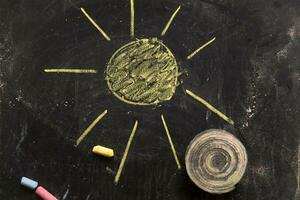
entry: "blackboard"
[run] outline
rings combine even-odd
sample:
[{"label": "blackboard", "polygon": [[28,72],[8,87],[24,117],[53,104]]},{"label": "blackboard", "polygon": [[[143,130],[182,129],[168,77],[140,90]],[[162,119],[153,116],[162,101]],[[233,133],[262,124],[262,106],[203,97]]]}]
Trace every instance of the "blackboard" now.
[{"label": "blackboard", "polygon": [[[0,0],[0,176],[0,199],[38,199],[32,192],[21,187],[18,182],[23,175],[36,180],[60,199],[81,200],[108,199],[200,199],[205,200],[218,199],[299,199],[299,180],[300,64],[300,0],[279,1],[275,0],[135,0],[135,38],[157,37],[172,50],[182,74],[172,99],[155,106],[135,106],[120,101],[109,91],[105,77],[106,65],[113,53],[121,46],[133,40],[130,36],[130,0],[124,0],[26,0]],[[185,149],[196,134],[210,128],[224,129],[235,135],[244,145],[248,153],[249,162],[245,175],[234,191],[223,195],[208,194],[195,186],[189,179],[184,168]],[[236,121],[233,127],[186,94],[185,89],[192,90]],[[135,120],[140,122],[131,146],[122,176],[118,185],[114,185],[114,178]],[[97,74],[83,74],[45,73],[44,68],[72,68],[97,69]],[[182,168],[178,171],[160,117],[162,113],[166,119]],[[108,113],[76,148],[74,143],[82,132],[106,108]],[[99,157],[91,154],[91,148],[97,144],[113,148],[116,154],[113,159]],[[109,35],[112,41],[107,41],[91,24],[80,10],[81,6],[85,8]],[[186,59],[189,53],[213,37],[217,37],[213,43],[190,60]],[[161,38],[161,33],[167,21],[180,4],[180,9],[165,35]]]}]

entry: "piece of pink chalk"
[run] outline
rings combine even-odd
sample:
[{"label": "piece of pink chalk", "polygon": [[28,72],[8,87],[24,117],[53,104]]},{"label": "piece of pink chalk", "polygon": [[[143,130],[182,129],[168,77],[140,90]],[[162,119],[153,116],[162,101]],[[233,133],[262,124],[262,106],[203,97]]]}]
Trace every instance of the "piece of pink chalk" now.
[{"label": "piece of pink chalk", "polygon": [[55,197],[45,189],[43,187],[39,186],[36,190],[35,193],[44,200],[59,200]]}]

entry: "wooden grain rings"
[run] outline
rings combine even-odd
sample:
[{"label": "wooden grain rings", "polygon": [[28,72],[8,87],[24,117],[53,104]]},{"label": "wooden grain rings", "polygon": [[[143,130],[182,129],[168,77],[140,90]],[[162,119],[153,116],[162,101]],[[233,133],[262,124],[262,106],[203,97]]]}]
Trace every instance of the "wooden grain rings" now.
[{"label": "wooden grain rings", "polygon": [[210,193],[222,194],[233,190],[244,174],[247,164],[247,153],[242,143],[231,134],[223,130],[211,129],[200,133],[191,141],[186,151],[185,160],[187,172],[191,180],[200,188]]}]

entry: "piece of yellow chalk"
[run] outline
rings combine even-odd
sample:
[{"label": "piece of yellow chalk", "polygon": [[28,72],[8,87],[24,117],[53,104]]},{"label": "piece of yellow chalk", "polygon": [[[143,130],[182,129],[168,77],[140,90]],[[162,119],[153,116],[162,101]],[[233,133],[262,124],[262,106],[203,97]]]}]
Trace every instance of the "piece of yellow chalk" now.
[{"label": "piece of yellow chalk", "polygon": [[93,153],[107,157],[112,157],[114,156],[114,152],[113,149],[108,148],[98,145],[96,146],[94,146],[92,150]]}]

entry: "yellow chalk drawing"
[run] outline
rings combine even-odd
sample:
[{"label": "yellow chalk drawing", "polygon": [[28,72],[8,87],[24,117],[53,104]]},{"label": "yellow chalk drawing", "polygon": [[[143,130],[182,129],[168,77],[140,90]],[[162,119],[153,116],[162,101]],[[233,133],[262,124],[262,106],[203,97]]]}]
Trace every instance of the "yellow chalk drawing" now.
[{"label": "yellow chalk drawing", "polygon": [[180,10],[181,6],[179,6],[172,15],[168,21],[161,34],[161,36],[164,36],[172,22],[179,10]]},{"label": "yellow chalk drawing", "polygon": [[124,167],[125,162],[127,157],[130,146],[132,142],[134,136],[136,132],[138,124],[138,121],[135,121],[135,123],[131,133],[127,144],[122,158],[116,175],[114,180],[115,184],[118,184],[120,177],[121,174]]},{"label": "yellow chalk drawing", "polygon": [[100,28],[100,27],[89,15],[84,9],[85,8],[80,8],[83,13],[87,18],[93,25],[103,36],[107,41],[111,41],[110,37],[106,34],[102,28]]},{"label": "yellow chalk drawing", "polygon": [[171,147],[171,149],[173,153],[174,158],[176,162],[178,169],[182,168],[181,167],[179,160],[177,156],[177,154],[173,143],[168,129],[166,122],[163,115],[161,115],[161,119],[163,123],[168,139]]},{"label": "yellow chalk drawing", "polygon": [[130,10],[131,14],[130,23],[130,36],[133,37],[134,37],[134,20],[135,16],[134,9],[134,0],[130,0]]},{"label": "yellow chalk drawing", "polygon": [[216,37],[215,37],[209,41],[197,49],[188,56],[187,55],[187,59],[191,59],[193,57],[202,50],[210,44],[215,41]]},{"label": "yellow chalk drawing", "polygon": [[232,125],[234,125],[234,121],[228,117],[220,111],[218,110],[202,98],[199,96],[198,96],[191,91],[186,89],[186,93],[188,94],[195,99],[204,105],[213,112],[226,121]]},{"label": "yellow chalk drawing", "polygon": [[148,39],[138,39],[123,46],[114,53],[107,64],[106,77],[107,83],[110,90],[118,99],[126,103],[136,105],[154,105],[171,99],[175,92],[178,80],[177,81],[179,75],[177,63],[175,58],[169,49],[160,41],[156,38],[152,38]]},{"label": "yellow chalk drawing", "polygon": [[79,144],[87,135],[95,126],[107,113],[108,111],[106,110],[98,116],[88,127],[80,136],[77,140],[76,143],[75,147],[76,146],[80,145]]},{"label": "yellow chalk drawing", "polygon": [[93,73],[91,74],[97,73],[97,70],[89,69],[44,69],[44,72],[51,73]]},{"label": "yellow chalk drawing", "polygon": [[[161,41],[156,38],[145,38],[141,39],[136,39],[120,47],[111,57],[107,64],[105,74],[105,78],[107,82],[108,88],[115,97],[121,101],[128,104],[145,106],[150,105],[156,105],[169,100],[174,96],[178,82],[178,76],[180,76],[179,68],[176,60],[173,54],[167,46]],[[116,174],[113,183],[118,184],[127,158],[130,147],[138,126],[138,121],[136,120],[130,135]],[[203,99],[187,89],[186,93],[203,104],[209,109],[234,126],[234,122]],[[76,141],[75,146],[78,146],[97,124],[107,113],[108,113],[106,109],[87,127]],[[181,166],[167,124],[163,115],[160,116],[178,169],[181,169]],[[91,73],[97,73],[97,70],[91,69],[44,69],[44,72],[51,73],[80,73],[84,74]],[[135,0],[130,0],[130,37],[135,38]],[[79,9],[89,21],[100,33],[107,41],[112,41],[108,35],[92,18],[83,8]],[[113,150],[98,145],[94,147],[93,152],[111,158],[114,154]],[[181,8],[180,4],[170,17],[162,31],[161,36],[165,35]],[[214,41],[217,38],[213,38],[186,57],[190,59]]]}]

